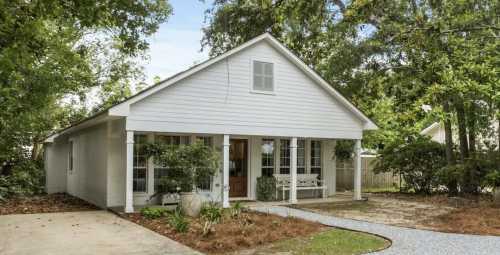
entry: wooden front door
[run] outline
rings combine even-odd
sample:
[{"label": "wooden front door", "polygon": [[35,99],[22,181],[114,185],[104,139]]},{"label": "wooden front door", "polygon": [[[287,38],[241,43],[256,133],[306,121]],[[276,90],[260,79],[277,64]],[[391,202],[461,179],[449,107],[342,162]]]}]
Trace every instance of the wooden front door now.
[{"label": "wooden front door", "polygon": [[248,165],[248,141],[243,139],[231,139],[230,142],[229,172],[229,187],[230,185],[229,196],[232,197],[247,197],[247,187]]}]

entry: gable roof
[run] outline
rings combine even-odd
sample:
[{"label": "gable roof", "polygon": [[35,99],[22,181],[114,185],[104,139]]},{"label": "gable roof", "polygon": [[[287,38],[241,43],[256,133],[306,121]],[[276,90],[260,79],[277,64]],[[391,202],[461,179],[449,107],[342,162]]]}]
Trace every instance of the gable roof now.
[{"label": "gable roof", "polygon": [[428,134],[436,128],[439,128],[440,127],[440,123],[439,122],[435,122],[433,123],[427,127],[423,129],[420,133],[421,134],[426,135]]},{"label": "gable roof", "polygon": [[70,132],[74,128],[92,120],[96,117],[106,113],[109,116],[128,116],[130,109],[130,105],[143,99],[194,74],[206,68],[211,65],[235,54],[259,42],[264,41],[268,42],[271,46],[277,50],[287,58],[290,62],[294,64],[310,78],[323,88],[326,92],[337,100],[345,107],[364,123],[363,130],[374,130],[378,129],[377,125],[360,110],[356,107],[346,98],[342,94],[336,90],[318,74],[312,68],[308,66],[289,49],[278,41],[275,37],[268,33],[265,33],[246,42],[241,45],[218,56],[207,60],[184,71],[178,73],[140,92],[104,110],[69,127],[59,131],[45,140],[51,143],[55,137],[60,134]]}]

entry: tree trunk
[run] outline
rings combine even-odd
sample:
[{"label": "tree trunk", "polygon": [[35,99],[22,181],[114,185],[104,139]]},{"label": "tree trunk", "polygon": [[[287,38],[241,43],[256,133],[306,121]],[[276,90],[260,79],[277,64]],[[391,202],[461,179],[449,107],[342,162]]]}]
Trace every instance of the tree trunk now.
[{"label": "tree trunk", "polygon": [[459,141],[460,153],[460,157],[462,161],[469,156],[468,141],[467,136],[466,119],[464,107],[463,102],[457,102],[455,105],[456,110],[457,114],[458,128]]},{"label": "tree trunk", "polygon": [[[449,114],[450,110],[449,103],[445,100],[443,104],[443,109],[447,116],[444,120],[445,140],[445,146],[446,144],[445,150],[447,162],[447,166],[449,167],[455,164],[455,158],[453,150],[453,141],[452,126]],[[447,184],[448,188],[448,195],[451,196],[456,196],[458,193],[458,185],[456,181],[457,180],[454,180]]]},{"label": "tree trunk", "polygon": [[[450,116],[447,116],[444,121],[445,139],[446,151],[446,155],[447,163],[449,166],[455,164],[455,159],[453,151],[452,128],[451,121],[449,117]],[[450,113],[450,109],[448,101],[444,101],[443,105],[443,109],[444,111],[447,115]]]},{"label": "tree trunk", "polygon": [[469,151],[471,152],[475,152],[476,150],[476,115],[475,117],[476,112],[476,108],[474,104],[472,104],[470,108],[469,114],[468,117],[469,124],[468,127],[468,139]]}]

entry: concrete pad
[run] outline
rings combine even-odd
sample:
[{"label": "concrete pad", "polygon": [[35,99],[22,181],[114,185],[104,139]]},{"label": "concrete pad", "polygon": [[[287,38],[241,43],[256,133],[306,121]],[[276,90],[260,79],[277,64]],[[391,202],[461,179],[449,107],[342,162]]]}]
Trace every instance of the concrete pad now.
[{"label": "concrete pad", "polygon": [[107,211],[88,211],[86,212],[52,213],[42,214],[8,215],[0,216],[0,254],[5,255],[43,254],[57,255],[73,254],[77,255],[90,254],[94,255],[119,254],[147,254],[151,255],[164,254],[202,254],[179,243],[117,216]]}]

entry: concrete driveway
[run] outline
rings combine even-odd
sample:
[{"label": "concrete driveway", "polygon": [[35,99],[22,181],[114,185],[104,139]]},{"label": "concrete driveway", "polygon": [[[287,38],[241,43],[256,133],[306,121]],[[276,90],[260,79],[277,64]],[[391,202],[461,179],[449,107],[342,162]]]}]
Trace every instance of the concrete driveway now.
[{"label": "concrete driveway", "polygon": [[98,254],[102,255],[109,254],[195,254],[199,253],[181,244],[119,217],[106,211],[89,211],[85,212],[52,213],[42,214],[9,215],[0,216],[0,254],[4,255],[43,254],[59,255],[74,254]]}]

